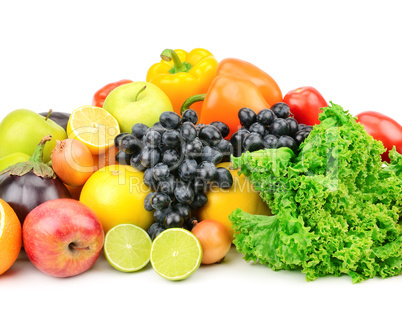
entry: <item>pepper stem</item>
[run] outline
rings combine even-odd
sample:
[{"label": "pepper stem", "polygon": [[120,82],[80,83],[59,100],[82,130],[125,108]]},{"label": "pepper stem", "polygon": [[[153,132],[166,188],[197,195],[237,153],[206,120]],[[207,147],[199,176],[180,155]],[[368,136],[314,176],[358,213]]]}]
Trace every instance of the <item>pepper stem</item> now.
[{"label": "pepper stem", "polygon": [[201,101],[204,101],[206,94],[199,94],[190,97],[184,101],[183,105],[181,107],[180,112],[182,115],[184,111],[188,110],[193,103]]},{"label": "pepper stem", "polygon": [[134,101],[137,101],[140,94],[145,90],[147,86],[145,86],[141,88],[137,93],[135,97]]},{"label": "pepper stem", "polygon": [[52,112],[52,109],[50,109],[45,119],[46,122],[49,118]]},{"label": "pepper stem", "polygon": [[182,62],[179,57],[177,53],[174,50],[170,49],[166,49],[161,53],[160,57],[165,61],[169,62],[173,60],[174,65],[169,71],[169,73],[174,74],[180,72],[187,72],[191,69],[192,65],[186,62]]}]

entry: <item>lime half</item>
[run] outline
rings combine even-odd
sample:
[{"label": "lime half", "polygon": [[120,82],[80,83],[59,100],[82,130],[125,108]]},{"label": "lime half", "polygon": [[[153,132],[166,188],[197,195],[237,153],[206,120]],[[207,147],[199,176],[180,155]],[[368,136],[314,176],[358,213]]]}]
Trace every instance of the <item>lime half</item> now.
[{"label": "lime half", "polygon": [[152,242],[147,232],[141,228],[132,224],[120,224],[110,229],[106,234],[104,246],[104,250],[106,258],[111,265],[116,269],[123,272],[132,272],[137,271],[146,266],[149,261]]},{"label": "lime half", "polygon": [[154,239],[151,250],[151,263],[155,271],[161,276],[170,280],[182,280],[189,277],[191,275],[199,268],[202,258],[202,249],[199,240],[190,231],[180,228],[171,228],[165,230]]}]

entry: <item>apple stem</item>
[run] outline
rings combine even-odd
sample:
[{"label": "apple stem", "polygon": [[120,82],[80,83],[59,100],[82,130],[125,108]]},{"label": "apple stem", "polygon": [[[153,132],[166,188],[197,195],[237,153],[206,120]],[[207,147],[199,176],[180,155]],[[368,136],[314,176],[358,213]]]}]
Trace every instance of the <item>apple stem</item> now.
[{"label": "apple stem", "polygon": [[45,119],[46,122],[49,118],[52,112],[52,109],[50,109]]},{"label": "apple stem", "polygon": [[74,244],[76,243],[71,243],[70,242],[69,247],[75,250],[90,250],[90,247],[89,246],[83,247],[78,247]]},{"label": "apple stem", "polygon": [[137,93],[135,97],[135,101],[139,100],[138,99],[138,96],[145,90],[147,86],[145,86],[141,88]]}]

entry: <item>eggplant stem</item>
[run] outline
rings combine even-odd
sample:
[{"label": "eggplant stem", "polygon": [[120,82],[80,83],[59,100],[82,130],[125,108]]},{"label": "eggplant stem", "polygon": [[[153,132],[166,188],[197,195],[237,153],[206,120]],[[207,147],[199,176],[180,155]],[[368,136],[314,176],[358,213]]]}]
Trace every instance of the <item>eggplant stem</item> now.
[{"label": "eggplant stem", "polygon": [[44,137],[43,137],[39,144],[42,145],[51,140],[52,139],[52,135],[48,135]]},{"label": "eggplant stem", "polygon": [[52,167],[48,165],[43,162],[43,151],[46,143],[52,139],[52,135],[48,135],[44,137],[36,147],[33,153],[27,162],[20,162],[13,165],[3,170],[0,174],[10,173],[8,175],[22,176],[32,171],[36,175],[43,178],[51,178],[55,179],[56,175]]}]

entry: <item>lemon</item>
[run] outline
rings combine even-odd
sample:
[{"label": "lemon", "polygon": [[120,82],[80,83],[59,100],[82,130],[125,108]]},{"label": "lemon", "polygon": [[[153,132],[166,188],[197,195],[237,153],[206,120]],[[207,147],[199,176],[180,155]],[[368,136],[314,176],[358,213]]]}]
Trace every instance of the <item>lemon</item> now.
[{"label": "lemon", "polygon": [[188,230],[180,228],[170,228],[161,232],[155,239],[152,244],[150,259],[152,266],[159,275],[169,280],[182,280],[187,278],[190,276],[200,267],[203,253],[201,245],[198,239]]},{"label": "lemon", "polygon": [[207,193],[208,203],[196,212],[197,218],[201,221],[207,219],[212,219],[221,222],[228,230],[231,236],[233,237],[234,230],[228,217],[234,209],[240,208],[244,211],[252,214],[267,215],[271,215],[270,209],[264,202],[248,180],[244,175],[238,175],[237,170],[233,169],[231,163],[227,162],[216,165],[216,167],[225,167],[231,172],[233,179],[233,186],[229,189],[221,189],[215,186]]},{"label": "lemon", "polygon": [[102,108],[91,106],[82,106],[73,111],[69,119],[67,126],[67,132],[68,138],[74,139],[78,139],[86,145],[93,155],[98,155],[103,153],[114,143],[114,139],[120,132],[119,124],[115,118],[108,112]]},{"label": "lemon", "polygon": [[130,224],[121,224],[114,227],[108,231],[105,237],[104,250],[106,258],[111,265],[116,269],[123,272],[132,272],[137,271],[144,267],[149,263],[150,257],[150,253],[152,242],[147,232],[140,227]]},{"label": "lemon", "polygon": [[122,165],[109,165],[100,169],[90,176],[82,188],[79,200],[93,210],[97,215],[102,223],[104,231],[106,232],[116,225],[127,223],[133,224],[147,230],[153,221],[153,213],[145,210],[144,205],[144,198],[150,191],[148,187],[143,183],[143,173],[136,170],[130,166]]}]

